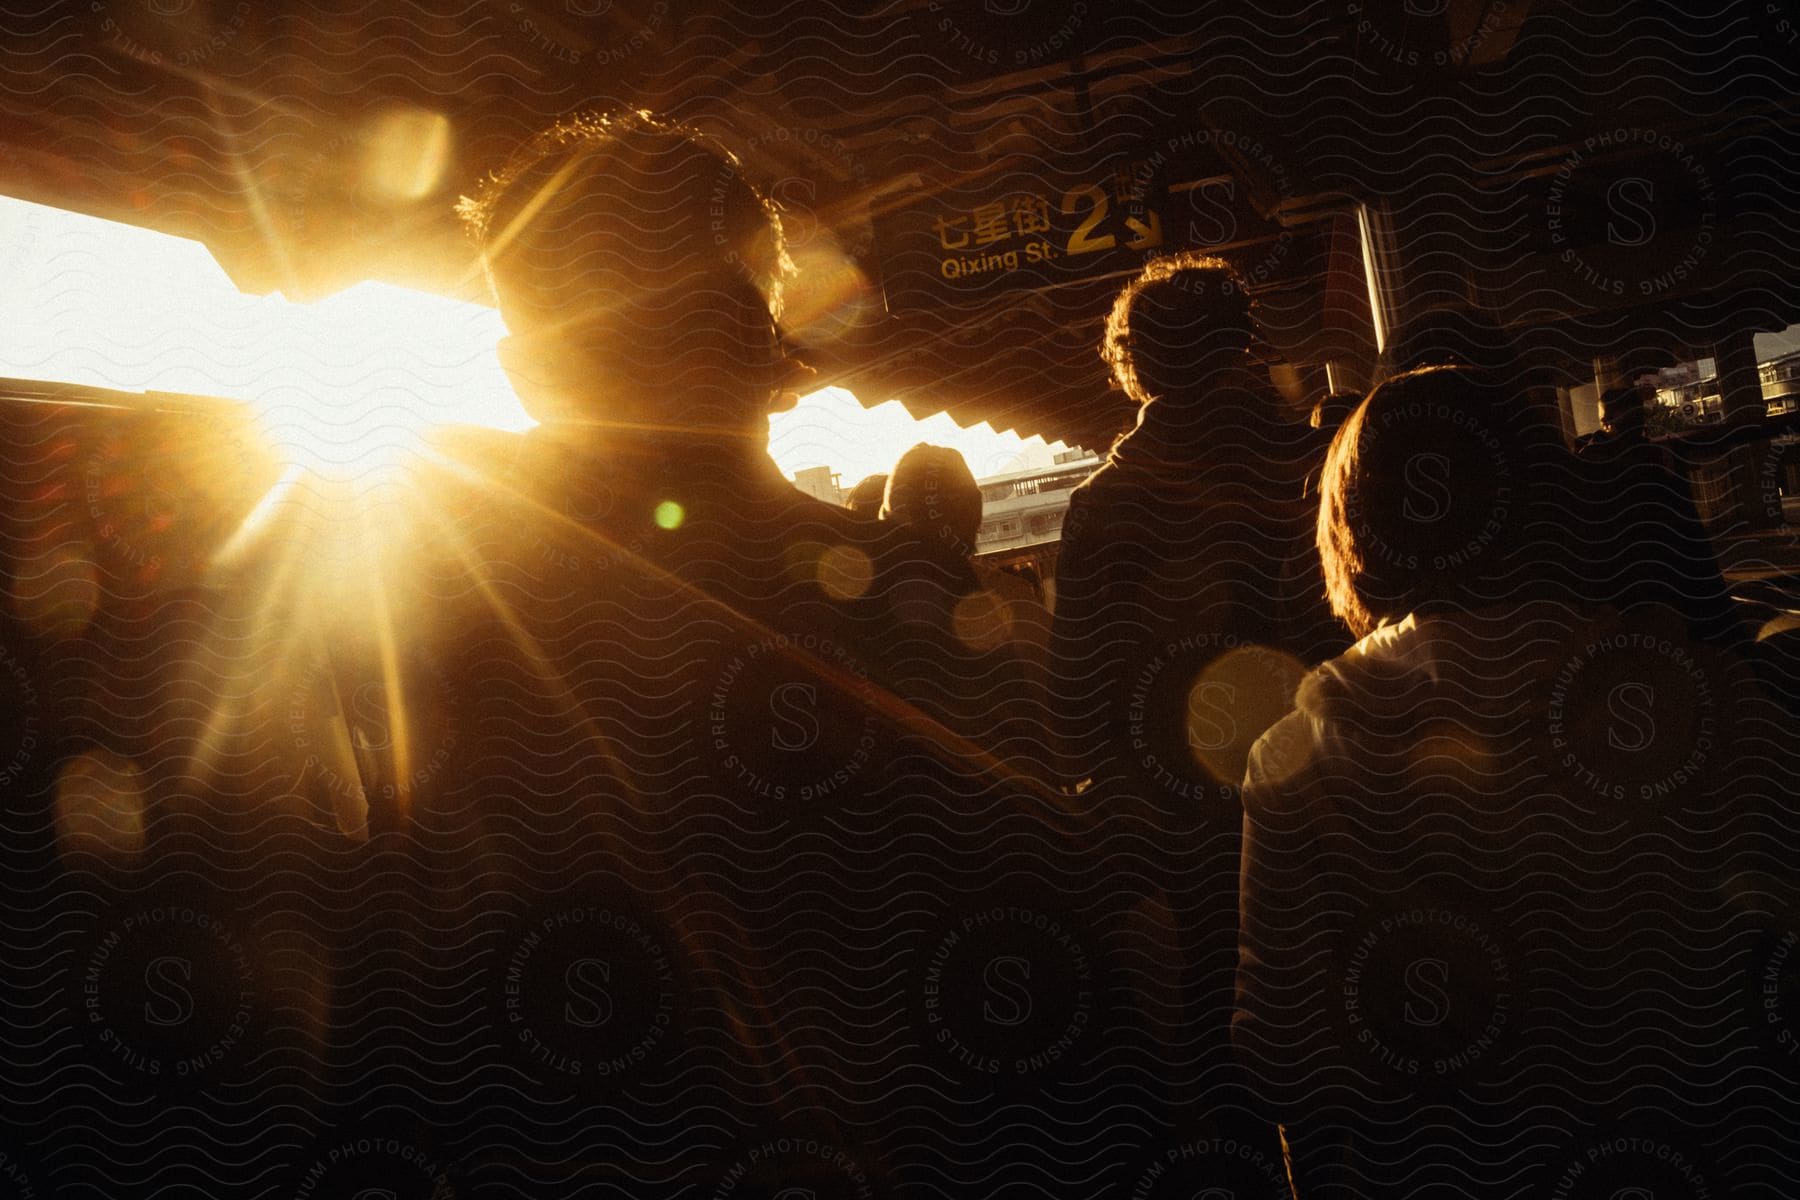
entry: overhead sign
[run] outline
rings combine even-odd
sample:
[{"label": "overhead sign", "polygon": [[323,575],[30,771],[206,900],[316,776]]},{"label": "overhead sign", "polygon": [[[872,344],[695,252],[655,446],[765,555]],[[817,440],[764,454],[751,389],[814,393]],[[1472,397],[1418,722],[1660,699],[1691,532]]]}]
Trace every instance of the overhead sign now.
[{"label": "overhead sign", "polygon": [[997,291],[1050,286],[1089,276],[1130,270],[1165,245],[1165,225],[1159,202],[1150,200],[1144,177],[1134,178],[1127,167],[1103,177],[1062,183],[1034,181],[1016,189],[985,194],[947,193],[898,209],[875,222],[889,308],[939,303],[948,296],[985,296]]},{"label": "overhead sign", "polygon": [[1149,258],[1183,248],[1225,251],[1288,236],[1253,208],[1248,190],[1217,161],[1194,162],[1191,134],[1175,153],[1160,145],[1085,174],[1046,172],[1034,178],[1012,172],[926,195],[876,216],[875,229],[884,292],[890,312],[984,303],[1005,292],[1037,289],[1136,271]]}]

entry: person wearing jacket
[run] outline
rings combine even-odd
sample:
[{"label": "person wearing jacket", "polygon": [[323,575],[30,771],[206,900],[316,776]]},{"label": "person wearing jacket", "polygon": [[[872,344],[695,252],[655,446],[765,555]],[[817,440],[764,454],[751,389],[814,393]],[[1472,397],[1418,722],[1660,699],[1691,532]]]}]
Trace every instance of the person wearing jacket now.
[{"label": "person wearing jacket", "polygon": [[[1272,726],[1252,749],[1245,780],[1240,949],[1233,1041],[1260,1100],[1283,1127],[1298,1195],[1413,1195],[1440,1188],[1487,1196],[1550,1195],[1583,1170],[1581,1194],[1630,1195],[1679,1155],[1724,1193],[1725,1171],[1764,1132],[1738,1111],[1760,1057],[1740,954],[1771,897],[1745,881],[1794,844],[1793,816],[1778,803],[1795,779],[1778,728],[1735,664],[1689,634],[1680,611],[1598,604],[1560,486],[1571,479],[1562,446],[1536,434],[1507,394],[1467,367],[1414,370],[1378,386],[1337,434],[1325,466],[1317,537],[1331,605],[1360,641],[1302,680],[1293,712]],[[1590,1150],[1638,1139],[1617,1155]]]}]

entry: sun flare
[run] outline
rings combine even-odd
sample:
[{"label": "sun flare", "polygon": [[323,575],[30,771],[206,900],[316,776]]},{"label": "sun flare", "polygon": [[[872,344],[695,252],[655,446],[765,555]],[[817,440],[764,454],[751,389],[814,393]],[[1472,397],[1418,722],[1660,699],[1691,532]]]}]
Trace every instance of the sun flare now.
[{"label": "sun flare", "polygon": [[[342,484],[369,485],[387,479],[426,448],[432,431],[457,424],[518,432],[532,426],[493,350],[506,330],[494,308],[371,280],[306,305],[277,293],[259,297],[240,292],[202,244],[154,231],[0,196],[0,270],[10,284],[0,294],[0,376],[119,389],[227,397],[246,404],[268,449],[280,463]],[[960,427],[943,414],[920,422],[893,403],[866,410],[848,392],[833,388],[815,392],[772,420],[770,453],[789,476],[801,468],[828,464],[849,483],[885,467],[918,440],[951,445],[963,452],[978,475],[1048,464],[1053,446],[982,426]]]},{"label": "sun flare", "polygon": [[[458,530],[455,496],[504,494],[508,438],[532,425],[495,354],[504,324],[491,307],[370,280],[310,303],[241,293],[202,244],[145,229],[0,196],[0,377],[138,394],[115,416],[69,419],[73,469],[64,491],[84,520],[72,526],[53,503],[24,541],[25,569],[6,597],[17,614],[48,637],[78,636],[114,589],[224,587],[230,612],[248,608],[263,639],[250,693],[217,711],[196,751],[195,771],[225,770],[255,697],[316,675],[349,694],[379,693],[396,736],[376,757],[352,755],[343,737],[308,770],[359,783],[335,814],[347,833],[365,829],[379,781],[409,778],[407,721],[413,708],[399,664],[405,645],[420,634],[417,590],[444,566],[465,576],[451,586],[483,587],[483,563]],[[897,401],[867,408],[845,389],[827,387],[771,418],[769,452],[785,474],[825,465],[847,486],[922,441],[954,446],[980,475],[1047,464],[1055,448],[983,425],[960,427],[945,414],[917,421]],[[661,529],[678,529],[687,515],[672,501],[654,514]],[[120,840],[101,815],[85,820],[96,838]],[[219,645],[229,644],[229,618],[220,617]]]}]

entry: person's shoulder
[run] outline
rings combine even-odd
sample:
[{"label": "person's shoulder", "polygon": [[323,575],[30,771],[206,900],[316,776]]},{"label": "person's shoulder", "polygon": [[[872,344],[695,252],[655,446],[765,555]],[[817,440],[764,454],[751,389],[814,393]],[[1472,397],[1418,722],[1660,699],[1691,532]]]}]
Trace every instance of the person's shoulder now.
[{"label": "person's shoulder", "polygon": [[1299,809],[1307,790],[1298,785],[1314,770],[1322,752],[1320,723],[1311,714],[1299,709],[1292,711],[1265,730],[1253,745],[1248,756],[1242,790],[1242,800],[1246,814],[1253,819]]},{"label": "person's shoulder", "polygon": [[1072,543],[1080,543],[1092,535],[1100,515],[1109,506],[1119,481],[1119,470],[1113,463],[1104,463],[1070,492],[1061,533],[1061,539],[1065,553]]},{"label": "person's shoulder", "polygon": [[802,542],[817,546],[834,559],[867,564],[879,572],[897,568],[924,556],[922,541],[910,529],[895,522],[871,520],[783,484],[783,490],[770,497],[783,539],[791,543]]},{"label": "person's shoulder", "polygon": [[1359,750],[1380,745],[1394,734],[1369,716],[1411,706],[1434,687],[1437,664],[1432,652],[1443,632],[1434,619],[1410,615],[1403,620],[1382,625],[1337,656],[1306,671],[1296,688],[1292,710],[1263,733],[1250,752],[1245,779],[1245,809],[1293,811],[1310,792],[1299,785],[1329,762],[1334,770],[1343,770]]},{"label": "person's shoulder", "polygon": [[527,450],[527,440],[523,434],[479,427],[455,427],[440,431],[435,437],[431,454],[421,459],[421,466],[433,491],[463,503],[474,503],[494,492],[517,473],[517,468]]},{"label": "person's shoulder", "polygon": [[851,542],[873,542],[880,537],[881,523],[860,517],[846,509],[805,493],[784,480],[773,487],[770,499],[780,511],[783,521],[792,526],[812,529]]},{"label": "person's shoulder", "polygon": [[1120,478],[1120,467],[1110,460],[1104,460],[1079,484],[1070,492],[1070,504],[1091,502],[1116,484]]},{"label": "person's shoulder", "polygon": [[429,513],[429,519],[408,522],[415,550],[430,562],[445,557],[454,560],[474,549],[484,554],[505,543],[499,532],[518,526],[518,511],[526,502],[516,486],[520,463],[528,452],[524,435],[496,430],[467,427],[442,431],[432,445],[432,454],[420,458],[408,483],[416,489],[420,514]]}]

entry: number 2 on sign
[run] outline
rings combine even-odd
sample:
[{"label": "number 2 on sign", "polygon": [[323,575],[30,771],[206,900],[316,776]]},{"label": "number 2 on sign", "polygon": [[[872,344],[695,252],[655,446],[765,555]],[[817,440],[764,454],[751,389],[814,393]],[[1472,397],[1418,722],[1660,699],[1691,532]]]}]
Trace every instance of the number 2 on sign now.
[{"label": "number 2 on sign", "polygon": [[[1113,233],[1095,235],[1094,230],[1105,218],[1109,209],[1109,200],[1105,191],[1097,185],[1087,185],[1064,192],[1060,206],[1062,214],[1071,215],[1077,212],[1085,199],[1089,206],[1087,214],[1068,239],[1067,251],[1071,256],[1111,249],[1117,244]],[[1139,235],[1126,243],[1129,249],[1148,249],[1161,243],[1161,223],[1153,211],[1148,226],[1134,220],[1127,220],[1127,226]]]},{"label": "number 2 on sign", "polygon": [[1111,233],[1096,237],[1092,236],[1092,231],[1104,218],[1108,210],[1109,202],[1106,193],[1099,186],[1090,185],[1065,192],[1061,202],[1061,212],[1066,215],[1075,214],[1081,200],[1088,199],[1093,204],[1087,216],[1069,237],[1066,250],[1072,255],[1094,252],[1114,247],[1116,239]]}]

